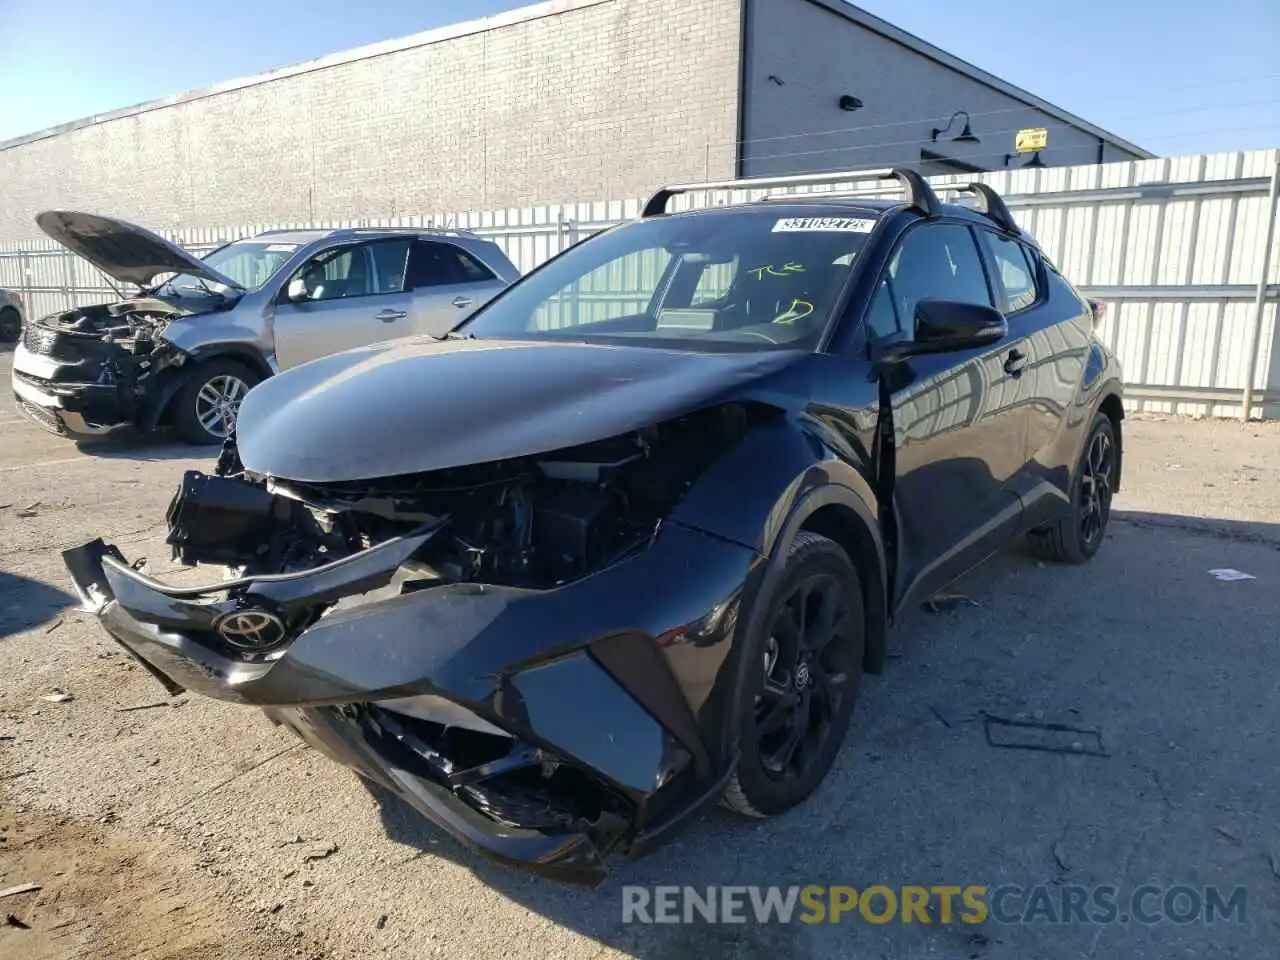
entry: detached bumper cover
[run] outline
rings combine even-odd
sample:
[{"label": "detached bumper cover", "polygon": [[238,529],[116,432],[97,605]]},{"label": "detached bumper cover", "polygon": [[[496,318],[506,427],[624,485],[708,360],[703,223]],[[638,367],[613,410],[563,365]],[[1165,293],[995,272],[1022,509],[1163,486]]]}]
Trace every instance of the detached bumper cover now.
[{"label": "detached bumper cover", "polygon": [[[596,883],[605,876],[601,856],[614,847],[645,848],[690,812],[691,799],[714,799],[723,768],[704,748],[715,732],[699,728],[700,709],[712,693],[728,653],[743,585],[760,570],[760,557],[745,548],[669,522],[647,548],[585,579],[545,592],[462,582],[384,598],[379,591],[435,531],[425,529],[312,571],[208,588],[174,588],[146,578],[100,540],[63,554],[85,608],[95,612],[106,630],[172,691],[186,689],[261,708],[327,754],[388,788],[451,834],[497,860],[575,883]],[[414,735],[380,736],[378,716],[395,721],[394,704],[413,697],[444,698],[512,736],[512,752],[497,763],[468,767],[421,744],[406,751]],[[523,813],[502,780],[562,764],[605,814],[560,830]],[[315,623],[261,656],[244,655],[221,644],[216,627],[230,612],[266,609],[288,624],[305,608],[346,598]]]}]

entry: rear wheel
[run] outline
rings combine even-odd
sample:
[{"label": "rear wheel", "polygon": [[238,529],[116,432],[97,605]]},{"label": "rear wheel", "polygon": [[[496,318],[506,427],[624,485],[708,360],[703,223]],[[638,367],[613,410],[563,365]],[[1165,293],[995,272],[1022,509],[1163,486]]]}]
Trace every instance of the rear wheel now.
[{"label": "rear wheel", "polygon": [[0,343],[16,342],[20,334],[21,326],[21,318],[17,311],[9,306],[0,310]]},{"label": "rear wheel", "polygon": [[212,359],[193,370],[187,382],[174,400],[173,423],[178,434],[189,443],[201,445],[221,444],[234,430],[240,404],[246,394],[261,378],[244,364],[233,360]]},{"label": "rear wheel", "polygon": [[1120,454],[1112,421],[1105,413],[1097,413],[1094,419],[1072,482],[1070,512],[1051,525],[1031,533],[1029,541],[1033,550],[1046,559],[1067,563],[1084,563],[1095,554],[1103,541],[1109,520],[1114,485]]},{"label": "rear wheel", "polygon": [[864,607],[858,574],[846,553],[834,541],[803,530],[791,545],[784,569],[775,589],[760,600],[767,605],[757,635],[748,639],[745,707],[739,729],[740,753],[738,766],[723,796],[725,805],[743,814],[760,817],[782,813],[806,799],[826,777],[844,740],[861,678],[864,646]]}]

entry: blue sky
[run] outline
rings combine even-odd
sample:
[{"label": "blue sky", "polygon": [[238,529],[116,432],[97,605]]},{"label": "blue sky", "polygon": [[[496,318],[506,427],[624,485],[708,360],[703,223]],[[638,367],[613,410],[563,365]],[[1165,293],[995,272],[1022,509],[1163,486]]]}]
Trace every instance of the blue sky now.
[{"label": "blue sky", "polygon": [[[1280,146],[1280,3],[1275,0],[1075,0],[1071,3],[1012,3],[1006,0],[866,0],[858,5],[937,45],[1160,155]],[[363,44],[524,5],[520,0],[251,0],[164,4],[143,0],[0,0],[0,140],[96,113],[275,68]]]}]

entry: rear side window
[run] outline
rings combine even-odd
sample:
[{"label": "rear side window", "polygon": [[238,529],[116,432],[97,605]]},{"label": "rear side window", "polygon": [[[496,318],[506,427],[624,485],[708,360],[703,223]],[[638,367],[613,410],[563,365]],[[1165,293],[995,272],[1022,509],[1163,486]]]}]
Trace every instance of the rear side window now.
[{"label": "rear side window", "polygon": [[449,249],[456,258],[460,278],[460,282],[483,282],[495,279],[495,275],[477,259],[461,248],[450,246]]},{"label": "rear side window", "polygon": [[1006,314],[1016,313],[1034,304],[1039,298],[1035,260],[1023,244],[983,229],[982,234],[984,242],[993,259],[996,275],[1003,294],[1003,301],[1000,307]]},{"label": "rear side window", "polygon": [[494,279],[494,273],[465,251],[449,243],[419,240],[414,245],[409,264],[409,286],[414,289],[463,283],[482,282]]}]

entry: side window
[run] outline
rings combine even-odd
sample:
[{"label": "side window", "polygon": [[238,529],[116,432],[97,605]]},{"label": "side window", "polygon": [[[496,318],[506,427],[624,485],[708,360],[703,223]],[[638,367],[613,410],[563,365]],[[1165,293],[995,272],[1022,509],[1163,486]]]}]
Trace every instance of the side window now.
[{"label": "side window", "polygon": [[1014,313],[1033,305],[1038,298],[1034,261],[1023,244],[983,229],[982,236],[993,259],[1004,297],[1001,309],[1006,313]]},{"label": "side window", "polygon": [[368,245],[361,244],[342,247],[323,252],[312,259],[301,269],[300,274],[304,281],[308,301],[324,301],[369,295],[375,292]]},{"label": "side window", "polygon": [[370,246],[373,262],[374,292],[383,294],[404,292],[405,284],[407,263],[411,241],[406,239],[374,242]]},{"label": "side window", "polygon": [[887,271],[888,286],[897,315],[905,331],[911,333],[914,329],[915,306],[920,300],[931,298],[994,306],[986,275],[974,238],[967,227],[951,224],[926,224],[912,229],[901,244]]},{"label": "side window", "polygon": [[421,240],[414,242],[409,265],[409,287],[413,289],[492,280],[494,276],[486,267],[465,251],[449,243]]},{"label": "side window", "polygon": [[495,279],[493,272],[465,250],[450,245],[449,249],[456,258],[460,282],[487,282]]}]

